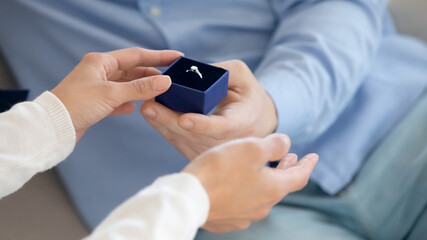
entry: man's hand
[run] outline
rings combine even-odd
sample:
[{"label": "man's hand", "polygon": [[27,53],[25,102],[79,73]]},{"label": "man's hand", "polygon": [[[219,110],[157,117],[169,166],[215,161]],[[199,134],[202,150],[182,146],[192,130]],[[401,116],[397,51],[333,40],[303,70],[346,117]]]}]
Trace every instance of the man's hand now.
[{"label": "man's hand", "polygon": [[194,113],[182,114],[171,110],[162,105],[151,100],[144,103],[141,108],[141,112],[145,119],[172,144],[188,158],[191,160],[208,149],[229,140],[251,136],[259,137],[263,137],[273,132],[277,125],[277,115],[274,103],[267,93],[255,78],[249,68],[241,61],[234,60],[216,64],[214,65],[230,70],[229,88],[227,97],[218,105],[214,114],[209,116]]},{"label": "man's hand", "polygon": [[167,66],[183,54],[175,51],[156,51],[139,48],[130,48],[106,53],[90,53],[84,56],[81,61],[68,76],[51,91],[54,94],[60,99],[67,109],[71,117],[76,132],[77,140],[81,138],[88,128],[104,118],[110,114],[114,115],[127,114],[135,111],[135,106],[131,101],[141,101],[150,99],[166,91],[171,86],[171,79],[167,76],[158,76],[161,72],[153,67],[162,66]]},{"label": "man's hand", "polygon": [[[183,171],[193,174],[199,179],[209,195],[210,203],[210,212],[204,228],[209,231],[218,233],[248,228],[252,221],[260,220],[268,215],[271,208],[289,193],[302,189],[306,185],[313,170],[318,160],[318,156],[314,154],[307,155],[298,162],[296,154],[287,154],[290,147],[290,139],[284,134],[273,134],[263,139],[251,138],[233,141],[216,147],[195,158]],[[267,161],[282,159],[277,168],[275,169],[266,166]]]}]

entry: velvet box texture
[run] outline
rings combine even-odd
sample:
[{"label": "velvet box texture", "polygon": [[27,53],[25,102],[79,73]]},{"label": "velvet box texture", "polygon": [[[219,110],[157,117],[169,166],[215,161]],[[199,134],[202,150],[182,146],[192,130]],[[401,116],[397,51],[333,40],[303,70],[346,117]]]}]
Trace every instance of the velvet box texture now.
[{"label": "velvet box texture", "polygon": [[[190,59],[185,57],[180,57],[164,71],[163,75],[167,75],[171,77],[172,83],[171,87],[164,93],[156,97],[156,101],[173,110],[185,113],[196,113],[207,114],[227,95],[229,72],[224,69]],[[196,66],[198,71],[191,71],[192,67]]]}]

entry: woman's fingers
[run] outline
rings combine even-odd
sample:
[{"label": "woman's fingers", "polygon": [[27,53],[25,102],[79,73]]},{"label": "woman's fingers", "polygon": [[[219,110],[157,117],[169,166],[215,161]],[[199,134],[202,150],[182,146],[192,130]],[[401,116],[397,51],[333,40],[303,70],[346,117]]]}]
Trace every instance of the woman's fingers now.
[{"label": "woman's fingers", "polygon": [[135,101],[142,101],[146,100],[151,99],[163,93],[168,90],[171,84],[171,80],[169,76],[159,75],[157,76],[147,77],[127,82],[118,83],[112,82],[110,83],[115,85],[111,94],[113,95],[112,97],[118,100],[120,105],[126,102]]},{"label": "woman's fingers", "polygon": [[106,54],[112,56],[116,63],[111,69],[112,71],[123,70],[121,71],[128,70],[134,68],[138,66],[153,67],[159,67],[168,66],[181,56],[183,56],[183,53],[177,51],[169,50],[165,50],[161,51],[144,49],[142,48],[135,47],[131,48],[123,49],[106,53]]},{"label": "woman's fingers", "polygon": [[107,80],[111,81],[120,82],[124,82],[131,81],[137,79],[151,76],[160,75],[161,71],[153,67],[136,67],[134,68],[129,70],[123,71],[118,71],[114,74]]},{"label": "woman's fingers", "polygon": [[97,71],[100,71],[105,76],[107,80],[113,77],[117,76],[117,72],[129,70],[138,67],[160,67],[167,66],[174,62],[178,58],[184,54],[180,52],[171,50],[165,50],[161,51],[151,50],[135,47],[131,48],[123,49],[105,53],[91,53],[87,54],[83,57],[80,65],[86,67],[95,66]]}]

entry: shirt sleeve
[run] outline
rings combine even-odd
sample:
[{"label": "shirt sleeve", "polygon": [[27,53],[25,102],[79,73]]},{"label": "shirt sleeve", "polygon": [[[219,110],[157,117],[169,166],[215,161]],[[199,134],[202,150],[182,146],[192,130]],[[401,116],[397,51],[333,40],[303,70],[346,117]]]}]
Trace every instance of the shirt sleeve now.
[{"label": "shirt sleeve", "polygon": [[278,112],[279,122],[277,131],[287,133],[296,143],[310,141],[324,132],[337,118],[352,98],[361,84],[377,51],[382,36],[382,17],[385,10],[387,1],[379,0],[336,0],[322,1],[318,0],[296,1],[290,1],[274,0],[274,8],[277,14],[278,24],[264,59],[256,70],[255,75],[274,101]]},{"label": "shirt sleeve", "polygon": [[54,166],[67,157],[72,151],[75,145],[76,138],[74,128],[68,113],[65,107],[55,95],[49,92],[45,92],[33,102],[26,102],[15,105],[11,110],[0,114],[0,198],[12,193],[18,189],[33,176],[37,173],[44,171]]},{"label": "shirt sleeve", "polygon": [[159,178],[150,186],[144,189],[114,210],[85,240],[134,239],[168,240],[168,239],[187,240],[193,239],[199,227],[203,225],[207,218],[209,210],[209,199],[207,194],[200,182],[195,176],[187,173],[180,173]]}]

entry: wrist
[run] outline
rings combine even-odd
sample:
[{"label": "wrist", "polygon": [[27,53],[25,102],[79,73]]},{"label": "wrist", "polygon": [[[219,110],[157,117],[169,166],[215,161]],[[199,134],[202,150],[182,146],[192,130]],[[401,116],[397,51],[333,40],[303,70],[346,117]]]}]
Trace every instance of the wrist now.
[{"label": "wrist", "polygon": [[260,104],[261,109],[259,112],[260,114],[256,123],[256,130],[253,135],[253,136],[260,137],[264,137],[276,131],[278,123],[278,115],[277,110],[275,104],[273,100],[267,92],[263,89],[262,88],[263,91],[261,99],[261,106]]},{"label": "wrist", "polygon": [[265,106],[267,106],[266,109],[266,114],[268,121],[269,124],[266,126],[268,126],[267,130],[267,134],[270,134],[276,132],[278,124],[278,114],[276,106],[272,98],[266,90],[265,92],[265,102],[266,100]]},{"label": "wrist", "polygon": [[[212,210],[215,209],[215,205],[212,206],[213,203],[217,203],[216,197],[217,193],[217,186],[220,185],[218,181],[218,173],[217,169],[212,169],[211,165],[208,166],[204,165],[194,165],[195,162],[189,164],[186,168],[183,169],[182,173],[186,173],[191,175],[197,179],[204,190],[207,196],[210,203],[209,213],[208,214],[207,219],[210,220],[212,219]],[[211,173],[217,173],[213,175]]]},{"label": "wrist", "polygon": [[[196,227],[200,227],[205,224],[207,220],[209,212],[210,207],[210,203],[209,198],[206,191],[198,178],[193,175],[192,173],[184,172],[164,176],[160,177],[153,182],[154,183],[147,188],[156,189],[156,191],[163,191],[163,189],[165,193],[174,193],[173,195],[178,194],[187,199],[185,200],[192,208],[188,210],[188,214],[192,215],[193,222]],[[146,191],[146,189],[142,189],[140,194],[144,194]]]},{"label": "wrist", "polygon": [[50,91],[50,93],[51,93],[61,102],[67,112],[73,126],[76,138],[76,144],[84,134],[86,130],[80,128],[78,122],[77,120],[76,122],[76,114],[71,107],[67,98],[65,94],[61,94],[61,91],[60,91],[55,88]]},{"label": "wrist", "polygon": [[74,127],[72,123],[70,115],[65,106],[62,102],[57,96],[50,92],[46,91],[40,96],[36,99],[34,101],[44,108],[49,115],[51,119],[56,132],[57,137],[59,142],[64,142],[72,140],[75,140],[76,136]]}]

